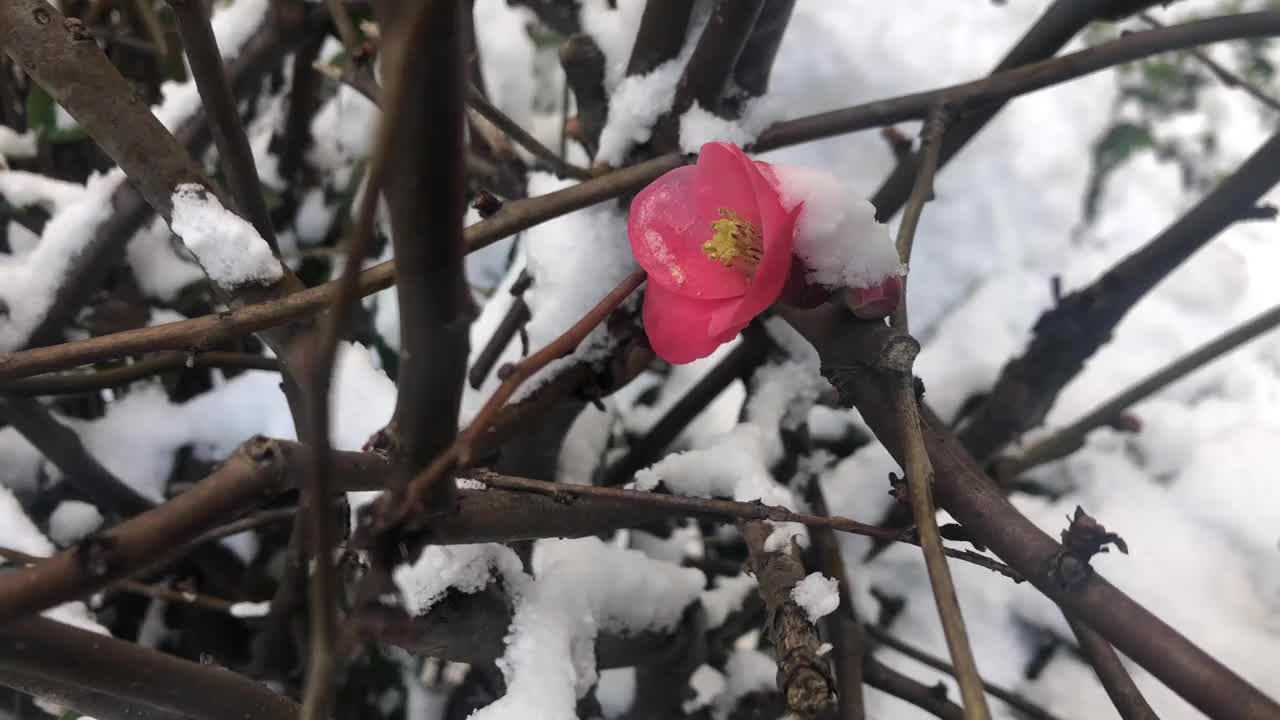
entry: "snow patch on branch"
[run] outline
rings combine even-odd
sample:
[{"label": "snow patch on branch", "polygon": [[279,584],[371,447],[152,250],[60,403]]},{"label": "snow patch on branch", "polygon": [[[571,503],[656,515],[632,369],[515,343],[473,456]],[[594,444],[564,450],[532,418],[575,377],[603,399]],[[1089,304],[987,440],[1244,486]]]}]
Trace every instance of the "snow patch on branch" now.
[{"label": "snow patch on branch", "polygon": [[815,622],[835,611],[839,607],[840,601],[837,581],[818,572],[812,572],[804,578],[793,587],[790,594],[792,599],[804,610],[810,622]]},{"label": "snow patch on branch", "polygon": [[509,687],[505,696],[471,716],[477,720],[510,720],[534,717],[550,720],[574,720],[576,703],[598,680],[594,642],[599,632],[632,633],[673,630],[687,606],[699,597],[706,579],[701,571],[651,559],[640,552],[618,548],[593,537],[571,540],[541,540],[535,545],[532,563],[535,577],[517,597],[517,605],[504,656],[498,663]]},{"label": "snow patch on branch", "polygon": [[193,183],[177,185],[172,195],[173,206],[171,227],[197,259],[211,281],[228,292],[249,284],[270,285],[283,278],[282,266],[267,243],[250,223],[224,207],[213,193],[201,185]]}]

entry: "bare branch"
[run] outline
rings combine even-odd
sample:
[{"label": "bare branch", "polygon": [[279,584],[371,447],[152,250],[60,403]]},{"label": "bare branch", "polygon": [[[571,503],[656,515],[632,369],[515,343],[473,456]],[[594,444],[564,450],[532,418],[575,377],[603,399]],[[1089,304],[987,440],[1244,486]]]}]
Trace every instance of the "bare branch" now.
[{"label": "bare branch", "polygon": [[247,218],[275,252],[279,251],[250,146],[239,116],[237,103],[223,68],[222,58],[202,0],[167,0],[174,14],[195,83],[198,89],[235,207]]},{"label": "bare branch", "polygon": [[160,717],[181,717],[196,720],[242,720],[249,717],[270,720],[296,720],[299,706],[249,677],[212,665],[195,663],[137,645],[44,618],[31,618],[0,624],[0,684],[36,694],[53,690],[82,714],[105,709],[116,713],[121,705],[146,708]]},{"label": "bare branch", "polygon": [[474,110],[501,130],[509,137],[547,165],[556,175],[581,180],[591,178],[591,171],[568,163],[555,152],[545,146],[522,127],[486,99],[476,88],[472,87],[468,91],[466,102]]},{"label": "bare branch", "polygon": [[1126,389],[1074,422],[1033,445],[1015,457],[996,461],[998,479],[1004,482],[1029,469],[1067,456],[1082,447],[1088,434],[1094,430],[1114,423],[1123,411],[1207,364],[1231,352],[1261,335],[1274,329],[1280,322],[1280,306],[1277,306],[1215,338]]},{"label": "bare branch", "polygon": [[1064,386],[1082,370],[1089,357],[1111,339],[1112,331],[1140,299],[1189,257],[1246,213],[1280,180],[1280,133],[1266,141],[1240,168],[1202,199],[1197,205],[1135,253],[1129,255],[1089,285],[1068,295],[1038,319],[1032,340],[1024,354],[1005,365],[988,398],[960,431],[961,442],[981,461],[988,458],[1026,431],[1039,426]]},{"label": "bare branch", "polygon": [[[944,424],[925,409],[922,426],[925,445],[935,470],[935,494],[941,506],[949,511],[972,536],[1020,572],[1042,592],[1210,717],[1253,719],[1271,718],[1280,712],[1280,706],[1095,573],[1069,590],[1054,581],[1053,560],[1061,546],[1014,509]],[[837,372],[839,368],[856,367],[847,348],[857,345],[865,327],[839,308],[829,307],[805,313],[794,313],[788,318],[818,349],[825,370],[845,401],[855,406],[891,454],[901,462],[904,450],[893,405],[875,371]]]},{"label": "bare branch", "polygon": [[766,542],[775,528],[771,523],[757,520],[739,522],[739,529],[746,541],[752,567],[757,578],[759,593],[765,604],[768,615],[766,629],[775,648],[778,660],[777,685],[783,693],[789,710],[803,718],[812,718],[834,706],[835,693],[834,680],[827,662],[818,651],[821,643],[816,627],[792,596],[793,588],[806,574],[798,556],[798,548],[793,544],[777,551],[765,550]]},{"label": "bare branch", "polygon": [[1129,674],[1122,664],[1113,647],[1089,628],[1067,615],[1066,619],[1083,652],[1123,720],[1158,720],[1158,716],[1144,698]]},{"label": "bare branch", "polygon": [[126,517],[133,516],[152,508],[154,504],[101,465],[84,447],[76,433],[53,417],[51,413],[36,400],[27,398],[0,398],[0,418],[13,427],[62,472],[67,482],[96,505],[116,515]]},{"label": "bare branch", "polygon": [[167,372],[190,368],[250,369],[279,371],[279,362],[273,358],[245,353],[215,351],[198,353],[162,352],[122,366],[104,369],[40,375],[0,384],[0,394],[15,397],[79,394],[124,386],[135,381]]},{"label": "bare branch", "polygon": [[[1237,88],[1249,95],[1270,109],[1280,111],[1280,102],[1240,76],[1212,59],[1206,52],[1196,49],[1192,49],[1187,52],[1212,72],[1215,77],[1227,87]],[[1163,28],[1168,26],[1146,12],[1137,15],[1141,20],[1152,28]]]},{"label": "bare branch", "polygon": [[[1096,47],[974,82],[874,102],[779,123],[764,132],[751,149],[760,152],[855,131],[923,117],[938,102],[985,102],[1007,99],[1152,54],[1217,41],[1267,36],[1280,33],[1280,13],[1265,12],[1236,15],[1134,34]],[[338,283],[329,283],[253,306],[243,307],[221,316],[211,316],[15,353],[0,353],[0,379],[10,379],[143,352],[197,348],[248,333],[257,332],[313,314],[327,306]],[[540,197],[506,203],[496,215],[465,229],[469,253],[541,222],[640,189],[664,173],[688,161],[679,153],[669,153]],[[364,296],[391,286],[395,276],[394,263],[386,262],[363,271],[358,282]]]},{"label": "bare branch", "polygon": [[[1015,68],[1051,59],[1074,37],[1092,22],[1101,19],[1117,20],[1157,4],[1158,0],[1057,0],[1042,15],[993,70],[992,77]],[[900,161],[872,198],[878,220],[884,221],[896,214],[906,201],[914,180],[916,159],[909,155],[906,160]],[[954,123],[940,152],[939,167],[943,166],[1003,108],[1006,97],[984,108],[976,108]]]},{"label": "bare branch", "polygon": [[666,62],[677,57],[683,45],[688,30],[693,3],[682,0],[647,0],[628,64],[626,74],[630,76],[644,75]]}]

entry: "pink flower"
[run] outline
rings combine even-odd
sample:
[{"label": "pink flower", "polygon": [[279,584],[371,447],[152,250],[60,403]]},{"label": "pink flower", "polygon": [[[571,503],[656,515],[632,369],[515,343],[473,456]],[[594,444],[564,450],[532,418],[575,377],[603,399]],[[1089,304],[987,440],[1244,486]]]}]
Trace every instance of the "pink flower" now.
[{"label": "pink flower", "polygon": [[756,316],[778,300],[792,272],[792,253],[797,219],[804,203],[785,209],[768,164],[752,161],[737,145],[710,142],[702,147],[696,165],[671,170],[641,191],[633,201],[627,230],[636,260],[648,274],[642,320],[653,351],[670,363],[686,363],[710,355],[719,345],[732,339]]}]

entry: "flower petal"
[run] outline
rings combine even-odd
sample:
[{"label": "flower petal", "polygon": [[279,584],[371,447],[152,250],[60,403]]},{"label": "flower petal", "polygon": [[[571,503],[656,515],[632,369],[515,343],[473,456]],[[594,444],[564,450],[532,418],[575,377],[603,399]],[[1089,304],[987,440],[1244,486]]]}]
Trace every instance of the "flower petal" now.
[{"label": "flower petal", "polygon": [[706,257],[701,246],[712,234],[711,224],[702,218],[697,201],[700,176],[697,167],[682,167],[668,172],[642,190],[632,202],[628,223],[628,235],[636,261],[648,273],[651,286],[657,284],[670,291],[694,298],[715,299],[739,296],[746,292],[748,281],[742,274]]},{"label": "flower petal", "polygon": [[749,222],[759,227],[762,221],[751,177],[754,173],[753,163],[738,146],[729,143],[713,142],[701,146],[696,167],[698,172],[697,192],[697,205],[699,214],[704,223],[712,223],[719,219],[719,209],[731,209]]},{"label": "flower petal", "polygon": [[751,283],[741,301],[733,306],[719,309],[713,314],[709,330],[714,334],[742,328],[754,317],[777,301],[789,277],[792,265],[792,251],[798,218],[803,209],[803,203],[795,205],[790,211],[783,208],[778,191],[754,163],[749,165],[749,175],[761,215],[764,252]]},{"label": "flower petal", "polygon": [[670,363],[683,364],[708,356],[720,345],[732,339],[737,333],[736,329],[731,332],[715,334],[708,332],[708,324],[712,315],[719,306],[736,304],[735,300],[705,300],[686,297],[668,290],[661,285],[651,283],[647,285],[642,317],[645,332],[651,346],[657,355]]}]

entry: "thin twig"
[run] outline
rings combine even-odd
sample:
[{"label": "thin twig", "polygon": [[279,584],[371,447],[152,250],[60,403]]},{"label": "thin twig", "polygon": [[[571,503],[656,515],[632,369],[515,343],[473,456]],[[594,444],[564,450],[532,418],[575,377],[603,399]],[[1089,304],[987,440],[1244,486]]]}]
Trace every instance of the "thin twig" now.
[{"label": "thin twig", "polygon": [[[1253,84],[1214,60],[1206,52],[1196,49],[1192,49],[1187,52],[1212,72],[1225,86],[1241,90],[1270,109],[1280,111],[1280,102]],[[1136,16],[1150,27],[1160,29],[1168,26],[1144,11]]]},{"label": "thin twig", "polygon": [[[965,715],[968,720],[981,720],[990,716],[978,671],[943,550],[942,540],[936,519],[937,510],[933,501],[933,468],[922,437],[913,374],[909,371],[893,374],[893,395],[900,435],[904,443],[903,469],[907,478],[912,512],[919,535],[931,586],[960,688]],[[926,128],[925,149],[896,243],[900,258],[904,265],[909,265],[916,230],[923,206],[932,193],[933,178],[937,168],[938,152],[945,130],[946,112],[940,104],[931,110]],[[904,296],[894,314],[894,328],[907,332],[907,304]]]},{"label": "thin twig", "polygon": [[353,62],[359,62],[367,52],[363,36],[357,28],[344,1],[340,0],[326,0],[333,22],[346,53]]},{"label": "thin twig", "polygon": [[[400,112],[409,89],[404,73],[412,54],[402,51],[388,64],[383,109],[352,234],[348,240],[347,256],[328,318],[318,335],[308,415],[309,429],[306,439],[313,445],[315,471],[303,494],[303,504],[307,511],[308,542],[316,569],[311,573],[310,622],[311,635],[301,720],[323,720],[329,713],[337,662],[333,650],[337,620],[336,587],[331,552],[335,537],[333,512],[328,502],[332,489],[329,395],[339,342],[359,295],[357,291],[359,271],[373,232],[376,209],[395,151],[393,138],[404,115]],[[404,16],[406,38],[419,37],[435,3],[421,3]]]},{"label": "thin twig", "polygon": [[[866,624],[865,630],[875,642],[890,648],[927,666],[955,677],[955,669],[951,664],[899,639],[890,633],[874,624]],[[983,687],[988,694],[1002,701],[1032,720],[1058,720],[1055,716],[1014,692],[993,684],[984,680]]]},{"label": "thin twig", "polygon": [[279,362],[274,358],[246,353],[213,351],[200,353],[162,352],[119,367],[42,375],[0,384],[0,394],[14,397],[76,394],[120,387],[141,379],[186,368],[251,369],[279,372]]},{"label": "thin twig", "polygon": [[1129,673],[1124,667],[1114,648],[1089,628],[1064,612],[1067,622],[1078,641],[1081,650],[1091,665],[1110,699],[1123,720],[1159,720],[1157,716],[1137,687]]},{"label": "thin twig", "polygon": [[169,0],[198,91],[209,120],[209,125],[228,184],[228,188],[238,210],[243,213],[274,251],[278,253],[274,232],[250,146],[238,113],[238,105],[230,87],[203,0]]},{"label": "thin twig", "polygon": [[123,517],[135,516],[154,507],[154,503],[141,495],[100,463],[84,446],[76,432],[55,418],[49,410],[32,398],[0,398],[0,419],[12,426],[47,459],[62,472],[66,482],[94,504],[113,514]]},{"label": "thin twig", "polygon": [[[760,152],[903,121],[922,119],[933,106],[944,101],[959,103],[1005,100],[1143,57],[1211,42],[1269,36],[1280,33],[1280,13],[1264,12],[1228,16],[1134,34],[1076,53],[993,75],[987,79],[873,102],[774,124],[762,134],[750,150]],[[13,353],[0,353],[0,379],[11,379],[144,352],[197,348],[280,325],[328,308],[338,284],[333,282],[214,316],[209,316]],[[465,229],[470,253],[514,233],[582,208],[635,191],[689,160],[678,153],[669,153],[543,196],[510,202],[492,217]],[[359,281],[360,293],[366,295],[391,287],[395,276],[395,263],[388,261],[362,271]],[[0,45],[10,40],[0,32]],[[10,6],[0,3],[0,14]]]},{"label": "thin twig", "polygon": [[391,529],[402,525],[415,512],[434,484],[439,482],[457,467],[469,465],[473,451],[484,432],[488,430],[501,410],[523,382],[553,361],[571,353],[585,337],[645,281],[644,271],[636,271],[628,276],[590,311],[564,333],[540,350],[509,369],[503,381],[448,450],[411,481],[404,493],[386,493],[377,501],[374,532],[381,536]]},{"label": "thin twig", "polygon": [[557,176],[583,180],[588,179],[592,176],[590,171],[567,162],[555,152],[548,148],[512,119],[491,103],[476,88],[470,87],[467,97],[467,104],[483,117],[500,129],[510,138],[548,166]]},{"label": "thin twig", "polygon": [[[104,590],[109,591],[118,591],[151,598],[184,604],[203,609],[226,613],[230,613],[233,602],[192,591],[179,590],[160,584],[153,585],[130,579],[123,579],[110,584]],[[25,565],[36,565],[45,559],[27,554],[10,548],[0,547],[0,558]]]},{"label": "thin twig", "polygon": [[[832,642],[838,694],[837,705],[840,720],[865,720],[863,696],[864,657],[868,654],[866,631],[859,619],[847,570],[840,552],[838,537],[829,528],[813,528],[810,533],[819,568],[824,574],[836,580],[840,602],[835,611],[825,619],[827,633]],[[810,483],[809,498],[817,515],[831,516],[820,481],[815,478]]]},{"label": "thin twig", "polygon": [[1246,213],[1280,180],[1280,132],[1263,143],[1241,166],[1184,215],[1141,248],[1120,261],[1093,282],[1063,298],[1037,320],[1027,351],[1007,362],[986,401],[960,430],[960,437],[970,451],[981,460],[987,460],[1021,434],[1041,424],[1063,388],[1081,371],[1089,358],[1111,339],[1112,333],[1133,306],[1183,262]]},{"label": "thin twig", "polygon": [[[941,420],[924,408],[922,429],[928,453],[936,472],[935,489],[939,503],[978,541],[1019,571],[1042,592],[1207,715],[1212,717],[1260,720],[1280,717],[1280,706],[1096,573],[1065,590],[1052,571],[1063,547],[1014,508]],[[897,411],[879,375],[868,368],[853,373],[844,370],[856,366],[853,348],[869,339],[868,325],[857,321],[839,307],[825,307],[787,318],[818,349],[824,370],[845,403],[855,406],[874,433],[900,463],[904,461],[904,443]]]},{"label": "thin twig", "polygon": [[251,678],[215,665],[194,662],[125,641],[85,630],[57,621],[38,617],[0,625],[0,683],[21,689],[39,687],[55,691],[50,695],[72,699],[77,710],[120,712],[119,701],[108,706],[105,701],[124,700],[146,709],[145,717],[180,717],[195,720],[242,720],[250,717],[265,720],[296,720],[299,709],[293,701]]},{"label": "thin twig", "polygon": [[469,383],[473,389],[480,389],[498,359],[518,332],[530,320],[530,310],[523,298],[524,287],[528,286],[529,276],[523,270],[511,288],[512,300],[507,312],[489,339],[477,355],[468,374]]},{"label": "thin twig", "polygon": [[1093,430],[1112,424],[1123,411],[1207,364],[1222,357],[1280,325],[1280,306],[1276,306],[1206,343],[1138,382],[1092,410],[1076,421],[1035,444],[1015,457],[996,462],[1001,479],[1011,478],[1034,467],[1065,457],[1083,446],[1086,438]]},{"label": "thin twig", "polygon": [[[897,252],[904,265],[909,266],[916,232],[924,205],[933,195],[933,179],[938,167],[939,155],[950,113],[945,106],[940,104],[931,109],[922,134],[924,138],[917,178],[900,224],[896,244]],[[905,333],[909,332],[906,296],[909,275],[903,279],[902,300],[892,315],[892,325]]]}]

